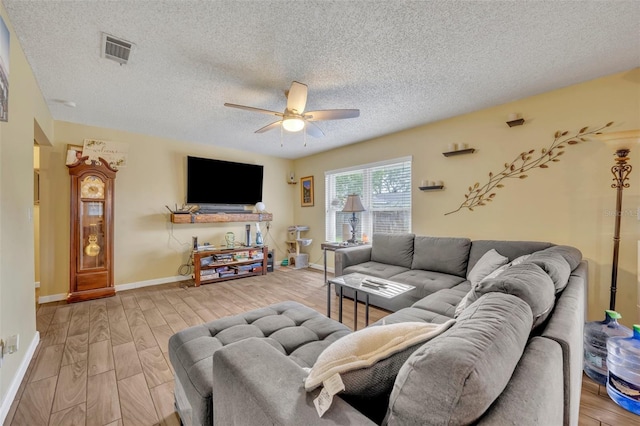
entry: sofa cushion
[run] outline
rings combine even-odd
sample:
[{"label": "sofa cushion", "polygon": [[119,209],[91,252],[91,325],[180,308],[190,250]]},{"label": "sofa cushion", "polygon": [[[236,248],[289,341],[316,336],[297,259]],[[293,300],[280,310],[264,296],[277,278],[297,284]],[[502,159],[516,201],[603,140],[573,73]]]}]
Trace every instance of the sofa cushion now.
[{"label": "sofa cushion", "polygon": [[556,293],[558,293],[566,287],[571,271],[569,263],[559,253],[546,249],[533,253],[527,260],[527,262],[535,264],[542,268],[549,276],[553,281]]},{"label": "sofa cushion", "polygon": [[447,316],[453,319],[456,307],[466,294],[453,289],[445,289],[436,292],[414,303],[412,307],[426,310],[435,313]]},{"label": "sofa cushion", "polygon": [[569,246],[563,245],[557,245],[544,250],[547,252],[558,254],[562,256],[568,263],[572,271],[576,269],[582,260],[582,253],[577,248]]},{"label": "sofa cushion", "polygon": [[472,303],[483,295],[492,292],[499,292],[513,295],[518,297],[525,301],[530,307],[533,315],[533,327],[535,327],[543,322],[551,312],[555,302],[555,288],[553,282],[547,273],[538,266],[531,263],[526,262],[511,267],[495,278],[476,284],[468,294],[467,302]]},{"label": "sofa cushion", "polygon": [[[491,279],[496,278],[510,267],[516,265],[518,265],[522,263],[532,255],[523,255],[506,264],[498,268],[481,280],[481,282]],[[458,304],[455,309],[454,318],[457,318],[466,307],[470,305],[471,302],[469,298],[470,297],[468,293],[465,294]],[[469,293],[471,290],[469,288]]]},{"label": "sofa cushion", "polygon": [[451,288],[464,281],[464,278],[453,275],[430,271],[410,269],[390,277],[391,280],[402,283],[415,286],[417,288],[413,291],[417,298],[422,298],[439,291],[439,290]]},{"label": "sofa cushion", "polygon": [[494,249],[491,249],[484,254],[476,263],[472,269],[468,272],[467,278],[471,283],[473,285],[477,284],[500,267],[507,264],[509,260],[507,257],[503,256]]},{"label": "sofa cushion", "polygon": [[472,269],[478,260],[489,250],[494,249],[502,255],[507,257],[512,260],[520,256],[528,254],[551,247],[553,244],[548,242],[528,241],[516,241],[494,240],[476,240],[471,242],[471,247],[469,255],[468,268],[468,272]]},{"label": "sofa cushion", "polygon": [[390,390],[401,366],[419,345],[443,332],[453,324],[456,320],[451,320],[443,324],[436,324],[420,322],[409,322],[368,327],[350,334],[334,342],[320,354],[305,381],[305,389],[310,392],[321,385],[326,380],[336,374],[340,374],[345,387],[344,393],[362,396],[376,396]]},{"label": "sofa cushion", "polygon": [[344,268],[343,275],[354,273],[360,273],[381,278],[389,278],[409,270],[409,268],[400,266],[377,262],[369,261]]},{"label": "sofa cushion", "polygon": [[425,418],[431,424],[451,425],[471,424],[478,420],[505,389],[522,354],[530,333],[532,321],[531,310],[526,302],[515,296],[499,293],[492,293],[484,296],[464,311],[455,325],[439,336],[427,342],[415,351],[399,371],[390,397],[387,416],[388,425],[425,424]]},{"label": "sofa cushion", "polygon": [[414,233],[393,234],[389,233],[375,233],[372,237],[371,261],[377,262],[409,268],[411,267],[413,258],[414,242]]},{"label": "sofa cushion", "polygon": [[415,236],[414,241],[414,248],[413,259],[411,269],[417,269],[440,272],[458,276],[465,277],[467,269],[467,264],[471,242],[469,238],[453,238],[420,236]]}]

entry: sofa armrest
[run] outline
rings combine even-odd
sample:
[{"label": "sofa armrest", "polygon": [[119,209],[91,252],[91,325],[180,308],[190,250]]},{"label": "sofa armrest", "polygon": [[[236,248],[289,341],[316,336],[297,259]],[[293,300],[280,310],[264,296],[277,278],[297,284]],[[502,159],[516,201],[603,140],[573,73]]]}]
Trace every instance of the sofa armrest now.
[{"label": "sofa armrest", "polygon": [[578,425],[578,420],[582,381],[583,357],[583,331],[585,315],[585,301],[587,289],[588,265],[584,259],[577,268],[572,272],[567,285],[556,302],[554,310],[545,329],[542,333],[542,336],[555,341],[559,344],[563,352],[565,418],[564,425]]},{"label": "sofa armrest", "polygon": [[560,346],[554,341],[540,337],[534,337],[527,345],[510,381],[501,395],[485,413],[476,425],[480,426],[513,425],[523,426],[552,425],[562,425],[564,413],[563,378],[563,355]]},{"label": "sofa armrest", "polygon": [[362,245],[360,246],[342,248],[335,251],[335,266],[334,270],[336,278],[338,276],[344,275],[343,270],[349,266],[355,265],[367,262],[371,260],[371,255],[372,245]]},{"label": "sofa armrest", "polygon": [[262,339],[250,338],[226,346],[215,352],[213,358],[213,412],[214,424],[229,425],[262,425],[269,424],[286,426],[291,425],[345,425],[349,424],[368,425],[376,425],[374,423],[339,397],[335,396],[331,407],[320,419],[312,401],[320,391],[307,393],[304,387],[305,371],[293,361]]}]

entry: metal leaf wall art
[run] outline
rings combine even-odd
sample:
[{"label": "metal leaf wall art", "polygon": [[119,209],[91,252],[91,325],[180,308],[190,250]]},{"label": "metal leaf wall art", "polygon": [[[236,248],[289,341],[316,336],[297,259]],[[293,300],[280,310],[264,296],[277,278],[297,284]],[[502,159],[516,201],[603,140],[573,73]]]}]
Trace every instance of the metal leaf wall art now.
[{"label": "metal leaf wall art", "polygon": [[504,163],[504,168],[497,173],[489,172],[487,182],[482,186],[479,181],[468,187],[468,191],[464,196],[464,200],[457,209],[444,214],[448,215],[466,209],[473,212],[476,207],[484,206],[493,201],[497,194],[496,190],[504,188],[506,179],[524,179],[528,177],[528,172],[534,169],[547,169],[552,163],[560,161],[559,157],[563,155],[567,146],[575,145],[589,140],[590,136],[601,134],[603,129],[611,126],[614,122],[610,122],[603,126],[592,130],[587,127],[583,127],[576,134],[569,136],[569,131],[557,131],[554,136],[554,140],[548,148],[543,148],[538,152],[534,149],[520,153],[511,163]]}]

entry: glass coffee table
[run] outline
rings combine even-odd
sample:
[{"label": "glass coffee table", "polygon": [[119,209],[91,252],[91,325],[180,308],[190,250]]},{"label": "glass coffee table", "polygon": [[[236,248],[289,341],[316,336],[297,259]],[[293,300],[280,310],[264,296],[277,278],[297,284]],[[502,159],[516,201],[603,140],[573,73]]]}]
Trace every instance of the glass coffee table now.
[{"label": "glass coffee table", "polygon": [[339,296],[339,301],[338,320],[342,323],[343,287],[347,287],[354,290],[354,331],[357,330],[357,310],[358,292],[365,293],[365,325],[369,325],[369,296],[374,295],[385,298],[391,299],[399,295],[415,289],[415,287],[410,285],[404,284],[381,278],[371,276],[359,273],[352,273],[330,279],[327,283],[329,288],[327,301],[328,311],[330,315],[330,288],[331,284],[340,285]]}]

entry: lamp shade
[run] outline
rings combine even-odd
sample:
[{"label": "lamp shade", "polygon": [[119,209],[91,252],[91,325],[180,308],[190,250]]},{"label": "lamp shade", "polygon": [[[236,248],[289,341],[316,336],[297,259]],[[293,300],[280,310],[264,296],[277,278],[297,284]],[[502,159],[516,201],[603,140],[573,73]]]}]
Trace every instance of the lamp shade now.
[{"label": "lamp shade", "polygon": [[640,143],[640,128],[635,130],[631,130],[616,132],[610,132],[601,134],[597,136],[600,140],[606,143],[610,146],[615,150],[627,149],[630,150],[635,144]]},{"label": "lamp shade", "polygon": [[342,212],[359,212],[366,211],[362,204],[359,194],[349,194]]}]

